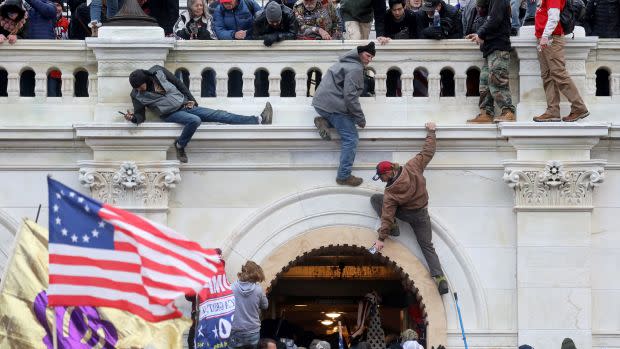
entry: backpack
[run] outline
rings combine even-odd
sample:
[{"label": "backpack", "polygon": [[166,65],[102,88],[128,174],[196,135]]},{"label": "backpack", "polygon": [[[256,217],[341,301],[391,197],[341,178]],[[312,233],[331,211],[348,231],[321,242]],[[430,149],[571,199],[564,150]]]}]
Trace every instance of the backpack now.
[{"label": "backpack", "polygon": [[566,35],[573,33],[576,23],[581,24],[585,15],[585,5],[583,0],[566,0],[565,7],[561,10],[560,17],[560,24],[562,27],[565,36]]}]

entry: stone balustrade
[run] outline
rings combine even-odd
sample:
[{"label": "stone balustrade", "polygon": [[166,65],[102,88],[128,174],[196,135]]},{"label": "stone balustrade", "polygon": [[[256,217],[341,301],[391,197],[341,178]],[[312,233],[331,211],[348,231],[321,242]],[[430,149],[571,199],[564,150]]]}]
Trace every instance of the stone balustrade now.
[{"label": "stone balustrade", "polygon": [[[0,100],[7,117],[0,117],[0,124],[16,124],[13,115],[18,112],[22,123],[62,125],[85,121],[110,122],[122,120],[116,111],[131,108],[127,76],[133,69],[162,64],[182,78],[202,105],[244,113],[257,113],[268,98],[277,110],[276,125],[307,125],[314,112],[310,106],[311,85],[308,80],[319,78],[343,53],[361,43],[352,41],[287,41],[266,49],[260,41],[179,41],[159,35],[158,28],[141,28],[127,36],[121,28],[107,27],[99,38],[89,38],[85,41],[49,41],[23,40],[14,45],[0,45]],[[477,46],[465,40],[401,40],[379,47],[375,59],[369,67],[374,78],[374,97],[361,98],[370,124],[404,126],[430,118],[445,123],[462,123],[477,111],[478,78],[483,59]],[[620,41],[577,36],[567,42],[567,66],[592,111],[591,120],[614,122],[615,117],[607,112],[617,103],[620,90],[620,59],[617,54]],[[533,36],[525,27],[520,37],[513,37],[514,53],[510,68],[513,103],[518,107],[518,120],[525,121],[543,110],[545,104]],[[52,70],[59,70],[62,74],[61,97],[49,97],[47,81]]]}]

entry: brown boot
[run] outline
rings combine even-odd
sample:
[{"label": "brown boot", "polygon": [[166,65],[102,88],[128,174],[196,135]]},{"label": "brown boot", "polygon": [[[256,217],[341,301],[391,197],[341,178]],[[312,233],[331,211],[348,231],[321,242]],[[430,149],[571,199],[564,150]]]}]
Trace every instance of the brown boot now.
[{"label": "brown boot", "polygon": [[477,115],[472,119],[467,120],[468,125],[469,124],[492,124],[493,122],[493,116],[488,114],[487,113],[485,109],[480,109],[480,113]]},{"label": "brown boot", "polygon": [[355,187],[361,185],[364,179],[351,175],[345,179],[336,179],[337,184],[342,185],[347,185]]},{"label": "brown boot", "polygon": [[586,117],[590,115],[589,111],[586,110],[585,112],[575,112],[571,111],[571,113],[561,119],[564,122],[573,122]]},{"label": "brown boot", "polygon": [[560,121],[560,117],[559,116],[555,116],[545,113],[542,114],[542,115],[534,117],[533,120],[533,121],[538,122],[558,122]]},{"label": "brown boot", "polygon": [[516,117],[514,113],[510,110],[509,109],[505,109],[500,116],[495,118],[494,121],[495,123],[504,122],[514,122],[516,121]]}]

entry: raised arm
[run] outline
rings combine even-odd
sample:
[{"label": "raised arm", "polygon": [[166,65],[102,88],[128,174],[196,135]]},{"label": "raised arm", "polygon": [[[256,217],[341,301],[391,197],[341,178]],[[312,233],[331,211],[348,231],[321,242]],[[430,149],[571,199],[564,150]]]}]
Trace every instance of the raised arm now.
[{"label": "raised arm", "polygon": [[425,143],[421,152],[407,162],[406,166],[413,167],[422,172],[423,172],[426,167],[433,157],[435,153],[436,149],[436,136],[435,134],[436,126],[434,122],[427,122],[425,125],[427,132]]}]

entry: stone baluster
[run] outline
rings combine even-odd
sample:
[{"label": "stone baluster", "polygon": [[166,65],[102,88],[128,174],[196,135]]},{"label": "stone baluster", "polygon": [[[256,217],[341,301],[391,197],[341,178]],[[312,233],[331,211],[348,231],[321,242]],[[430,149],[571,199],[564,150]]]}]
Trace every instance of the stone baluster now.
[{"label": "stone baluster", "polygon": [[243,94],[243,97],[253,97],[254,95],[254,85],[255,75],[252,73],[244,73],[242,78],[243,80],[243,86],[242,90]]},{"label": "stone baluster", "polygon": [[216,72],[216,96],[219,97],[226,97],[228,94],[228,75],[225,71],[221,71],[219,70],[217,71]]},{"label": "stone baluster", "polygon": [[280,92],[281,75],[275,74],[270,74],[269,77],[269,88],[268,93],[269,91],[269,96],[272,97],[280,96]]},{"label": "stone baluster", "polygon": [[66,73],[62,73],[62,82],[61,86],[62,92],[62,97],[66,99],[67,98],[73,98],[74,96],[74,87],[75,79],[73,74]]},{"label": "stone baluster", "polygon": [[89,70],[88,87],[88,93],[89,97],[97,97],[98,93],[98,86],[97,88],[98,82],[97,73],[91,72]]},{"label": "stone baluster", "polygon": [[611,74],[610,81],[611,84],[610,89],[611,96],[616,96],[620,95],[620,74],[619,74],[613,73],[615,74]]},{"label": "stone baluster", "polygon": [[459,99],[464,99],[466,94],[466,75],[462,74],[457,74],[459,75],[455,75],[455,96]]},{"label": "stone baluster", "polygon": [[440,75],[438,74],[433,73],[429,73],[428,78],[428,95],[431,101],[438,101],[440,96]]},{"label": "stone baluster", "polygon": [[201,95],[202,77],[200,73],[192,71],[191,73],[190,71],[190,91],[192,95],[196,98],[199,98]]},{"label": "stone baluster", "polygon": [[385,74],[375,74],[374,81],[375,79],[375,95],[378,96],[385,97],[387,90],[386,81],[387,75]]},{"label": "stone baluster", "polygon": [[402,74],[401,77],[401,82],[402,96],[405,97],[409,97],[413,96],[413,74]]},{"label": "stone baluster", "polygon": [[591,74],[586,76],[586,95],[593,96],[595,96],[596,92],[596,74]]},{"label": "stone baluster", "polygon": [[295,77],[295,87],[296,97],[306,97],[307,93],[307,74],[303,73],[304,74],[296,74]]},{"label": "stone baluster", "polygon": [[15,73],[9,73],[8,76],[7,93],[8,97],[18,97],[20,93],[20,87],[19,81],[20,77],[19,74]]},{"label": "stone baluster", "polygon": [[47,75],[42,73],[36,73],[35,76],[35,97],[42,98],[47,96]]}]

